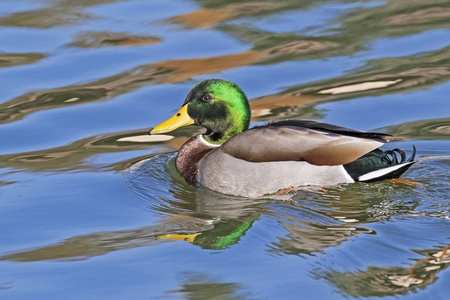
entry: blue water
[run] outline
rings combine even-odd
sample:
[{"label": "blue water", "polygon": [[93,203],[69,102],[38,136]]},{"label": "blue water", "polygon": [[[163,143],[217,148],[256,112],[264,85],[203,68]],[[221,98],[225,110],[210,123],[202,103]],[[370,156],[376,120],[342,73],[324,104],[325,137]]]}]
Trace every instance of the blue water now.
[{"label": "blue water", "polygon": [[[292,1],[262,2],[205,1],[45,0],[0,1],[0,299],[364,299],[447,299],[450,292],[450,200],[450,105],[448,101],[450,72],[449,1]],[[140,136],[175,113],[192,87],[205,78],[223,78],[237,83],[247,94],[255,114],[251,125],[282,119],[313,119],[362,130],[377,130],[411,139],[383,146],[387,149],[401,147],[410,155],[415,144],[419,161],[397,182],[358,183],[327,188],[300,190],[285,197],[271,196],[258,199],[231,197],[203,188],[190,187],[174,169],[174,155],[182,143],[201,129],[194,126],[175,131],[171,140],[163,142],[124,142],[119,139]],[[378,81],[395,82],[384,87],[331,94],[320,91]]]}]

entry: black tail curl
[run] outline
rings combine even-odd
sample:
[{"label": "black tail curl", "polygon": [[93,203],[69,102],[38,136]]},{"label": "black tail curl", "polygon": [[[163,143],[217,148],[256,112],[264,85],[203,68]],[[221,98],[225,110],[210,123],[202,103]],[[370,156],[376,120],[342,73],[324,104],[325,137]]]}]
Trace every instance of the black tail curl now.
[{"label": "black tail curl", "polygon": [[[413,152],[411,156],[412,157],[407,158],[404,150],[397,148],[396,148],[392,150],[387,150],[383,152],[381,156],[381,160],[385,160],[388,161],[391,166],[405,163],[414,161],[416,153],[416,149],[414,145],[413,146]],[[398,156],[398,155],[400,155],[400,160]]]},{"label": "black tail curl", "polygon": [[[376,149],[366,154],[355,161],[345,165],[344,167],[348,174],[356,181],[372,182],[392,178],[398,178],[415,163],[416,149],[413,145],[413,152],[411,156],[407,158],[404,150],[397,148],[390,150],[383,151],[379,149]],[[382,172],[375,173],[375,171],[380,171]],[[385,172],[382,171],[384,168]]]}]

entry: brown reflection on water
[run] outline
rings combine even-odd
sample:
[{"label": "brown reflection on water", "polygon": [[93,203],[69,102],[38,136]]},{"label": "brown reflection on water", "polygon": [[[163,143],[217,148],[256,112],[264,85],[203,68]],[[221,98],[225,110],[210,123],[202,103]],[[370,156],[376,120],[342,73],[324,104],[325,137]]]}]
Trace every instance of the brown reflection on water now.
[{"label": "brown reflection on water", "polygon": [[418,204],[395,203],[389,199],[396,199],[395,193],[403,193],[417,188],[405,186],[393,188],[393,183],[387,181],[375,186],[361,184],[345,185],[328,189],[322,188],[308,192],[302,190],[295,198],[298,202],[282,204],[276,213],[281,225],[288,233],[284,236],[278,237],[276,242],[272,243],[270,252],[299,255],[321,252],[326,248],[337,246],[352,237],[363,233],[370,234],[377,234],[372,230],[364,226],[368,224],[389,220],[392,215],[410,213]]},{"label": "brown reflection on water", "polygon": [[383,26],[401,26],[411,24],[421,24],[434,22],[447,21],[450,19],[450,8],[446,7],[428,7],[430,8],[420,9],[411,13],[400,14],[388,17],[381,21],[380,24]]},{"label": "brown reflection on water", "polygon": [[[122,73],[81,85],[73,85],[57,88],[27,93],[4,103],[0,104],[0,123],[6,123],[22,119],[27,115],[39,110],[61,107],[89,102],[109,99],[121,94],[130,92],[144,85],[163,83],[173,83],[183,81],[198,75],[211,74],[225,70],[256,63],[269,56],[270,50],[263,52],[251,50],[242,53],[213,57],[181,60],[165,61],[147,65],[143,65]],[[449,52],[444,49],[418,58],[408,64],[409,69],[405,70],[405,58],[385,59],[378,60],[372,69],[360,72],[307,86],[292,87],[277,95],[268,96],[265,102],[280,101],[264,108],[261,103],[255,103],[256,116],[268,114],[267,109],[271,110],[275,106],[279,107],[286,101],[291,106],[297,101],[297,106],[317,100],[337,99],[391,92],[403,92],[423,88],[441,83],[450,78],[450,68],[445,65],[449,58]],[[380,88],[369,88],[343,92],[336,94],[327,91],[342,87],[375,82],[386,82],[390,83]],[[417,67],[426,63],[436,65],[432,67]],[[285,53],[277,49],[276,53]],[[315,47],[307,49],[314,51]]]},{"label": "brown reflection on water", "polygon": [[226,70],[232,69],[254,63],[264,57],[264,54],[251,50],[235,54],[213,57],[191,59],[187,59],[168,61],[158,62],[152,65],[166,70],[170,70],[162,81],[162,82],[167,83],[179,82],[198,75],[211,74]]},{"label": "brown reflection on water", "polygon": [[[100,136],[89,137],[64,146],[44,150],[13,154],[1,156],[0,165],[6,167],[11,167],[21,170],[25,169],[32,172],[49,171],[68,171],[88,169],[91,170],[116,170],[121,171],[120,166],[114,164],[98,165],[87,160],[90,158],[99,154],[113,153],[145,149],[150,151],[148,146],[155,143],[140,143],[117,142],[118,139],[136,135],[136,131],[131,133],[126,132]],[[155,144],[160,145],[159,151],[164,152],[173,151],[173,148],[164,146],[159,143]],[[179,144],[176,140],[168,142],[168,144],[174,143]],[[140,132],[140,134],[147,134],[147,132]]]},{"label": "brown reflection on water", "polygon": [[420,140],[439,139],[450,139],[450,118],[443,118],[441,119],[432,119],[422,120],[405,123],[399,125],[391,126],[386,128],[386,132],[394,135],[407,136],[411,138]]},{"label": "brown reflection on water", "polygon": [[[446,81],[446,78],[450,78],[450,67],[435,67],[433,68],[415,68],[397,73],[383,74],[379,74],[362,78],[345,81],[345,80],[329,85],[316,86],[311,88],[307,88],[299,91],[305,93],[334,94],[348,96],[349,93],[353,96],[357,95],[359,97],[368,94],[373,94],[377,90],[382,90],[383,93],[393,92],[401,90],[403,92],[417,88],[419,85],[422,90],[426,84],[435,84],[436,79]],[[387,83],[380,88],[368,85],[367,88],[356,89],[353,87],[366,83],[378,83],[376,82]],[[336,90],[341,87],[342,92],[333,92],[333,89]],[[348,86],[348,90],[342,89]]]},{"label": "brown reflection on water", "polygon": [[201,8],[189,13],[172,17],[165,22],[182,24],[189,28],[208,27],[239,16],[256,14],[265,11],[272,11],[281,8],[283,4],[272,2],[251,2],[247,3],[235,3],[219,8]]},{"label": "brown reflection on water", "polygon": [[372,234],[373,232],[369,229],[361,227],[356,227],[351,224],[342,223],[331,226],[316,224],[314,222],[305,224],[292,224],[291,218],[286,218],[286,222],[281,222],[281,225],[290,233],[285,236],[278,237],[278,241],[272,244],[272,252],[280,252],[286,254],[293,255],[310,254],[324,251],[325,248],[337,246],[351,237],[363,233]]},{"label": "brown reflection on water", "polygon": [[[254,120],[263,118],[268,115],[278,118],[292,118],[299,115],[299,108],[307,104],[313,104],[320,101],[333,101],[358,97],[380,95],[391,93],[404,93],[422,89],[440,84],[450,79],[450,67],[445,66],[450,59],[450,53],[447,48],[421,57],[414,61],[406,64],[407,57],[403,58],[382,59],[369,63],[370,69],[316,83],[290,87],[281,93],[251,100],[251,105],[255,116]],[[434,137],[446,135],[447,131],[445,121],[442,125],[430,130],[423,128],[423,132],[429,132]],[[427,63],[434,67],[418,67]],[[275,110],[282,107],[286,108],[282,110]]]},{"label": "brown reflection on water", "polygon": [[435,282],[438,278],[438,273],[448,268],[450,264],[450,245],[441,246],[436,249],[418,250],[413,251],[427,258],[419,260],[411,259],[417,261],[406,267],[395,267],[397,266],[383,267],[369,266],[366,270],[362,270],[354,272],[346,272],[344,273],[335,271],[329,272],[321,276],[326,279],[338,288],[341,293],[354,297],[377,297],[393,295],[404,295],[411,292],[416,292]]},{"label": "brown reflection on water", "polygon": [[299,107],[308,104],[318,101],[321,98],[313,95],[302,95],[294,93],[288,94],[277,94],[265,96],[258,98],[252,99],[250,103],[252,114],[252,121],[256,121],[265,117],[272,114],[273,111],[279,108],[283,108],[284,113],[277,113],[275,117],[282,117],[285,115],[289,115]]},{"label": "brown reflection on water", "polygon": [[143,83],[160,82],[167,71],[150,66],[141,66],[120,74],[81,85],[73,85],[52,89],[30,92],[4,103],[0,104],[0,123],[10,122],[20,120],[29,114],[39,110],[48,109],[107,99],[140,87]]},{"label": "brown reflection on water", "polygon": [[28,11],[18,12],[0,19],[0,25],[3,26],[29,27],[36,28],[48,28],[65,25],[72,24],[82,23],[89,19],[95,18],[94,16],[80,11],[73,8],[51,7],[43,8]]},{"label": "brown reflection on water", "polygon": [[290,56],[296,56],[300,55],[320,52],[337,48],[341,46],[339,43],[328,41],[304,40],[298,40],[290,42],[261,51],[267,54],[268,58],[272,58]]},{"label": "brown reflection on water", "polygon": [[0,54],[0,68],[4,67],[8,67],[26,64],[31,64],[36,62],[46,57],[44,56],[46,55],[39,53],[8,53],[4,54]]},{"label": "brown reflection on water", "polygon": [[[269,56],[269,52],[261,52],[250,50],[240,53],[214,57],[165,61],[158,62],[153,64],[143,65],[113,76],[100,79],[86,84],[78,85],[73,85],[57,88],[27,93],[4,103],[0,104],[0,124],[19,120],[23,118],[27,115],[39,110],[50,109],[89,102],[109,99],[124,93],[126,93],[148,84],[173,83],[183,81],[198,75],[211,74],[255,63]],[[307,50],[314,51],[314,47]]]},{"label": "brown reflection on water", "polygon": [[[251,21],[237,25],[231,24],[223,24],[218,28],[223,31],[246,41],[252,41],[254,49],[262,51],[279,46],[281,44],[287,44],[301,40],[317,41],[339,45],[339,47],[330,47],[318,53],[308,53],[307,57],[314,58],[330,57],[334,56],[351,55],[359,51],[365,50],[374,40],[385,37],[398,36],[405,36],[435,29],[447,28],[450,24],[450,20],[447,16],[449,8],[447,0],[438,0],[431,2],[386,1],[381,5],[371,7],[362,7],[356,10],[350,10],[339,14],[338,18],[330,21],[338,23],[339,27],[328,32],[322,36],[298,34],[294,32],[284,32],[280,33],[263,30],[253,25]],[[272,15],[281,14],[289,10],[305,11],[314,7],[307,1],[285,3],[283,7],[273,11]],[[269,60],[273,62],[282,61],[278,55],[277,58]],[[295,59],[299,57],[291,54],[288,59]],[[262,12],[267,17],[270,13]],[[317,1],[313,3],[319,5]]]},{"label": "brown reflection on water", "polygon": [[[353,43],[348,43],[343,39],[333,37],[332,40],[304,38],[291,34],[258,33],[244,37],[254,41],[255,49],[244,52],[222,56],[166,61],[140,66],[116,75],[80,85],[73,85],[52,89],[27,93],[0,105],[0,123],[16,121],[35,111],[110,99],[118,95],[132,91],[144,85],[152,84],[180,82],[199,75],[212,74],[231,69],[253,64],[284,61],[299,57],[317,57],[331,55],[339,55],[356,51]],[[448,80],[450,76],[448,49],[441,49],[413,59],[409,57],[380,59],[369,63],[369,68],[352,74],[317,83],[312,83],[300,86],[294,86],[277,95],[269,95],[254,102],[254,120],[263,116],[280,117],[291,117],[298,114],[298,108],[306,103],[322,100],[329,100],[392,92],[402,92],[425,88]],[[390,23],[397,18],[408,24],[413,23],[417,14],[430,16],[425,23],[436,27],[435,21],[443,18],[433,7],[421,7],[411,14],[398,14],[399,9],[390,3],[385,5],[365,10],[354,16],[350,14],[342,19],[343,32],[358,31],[361,16],[382,21],[380,14],[391,15]],[[209,18],[197,18],[199,22],[210,22],[216,16],[221,20],[240,15],[271,12],[281,9],[281,5],[271,2],[227,4],[221,7],[203,8],[190,14],[178,16],[182,20],[187,17],[187,23],[199,12],[211,10]],[[81,47],[94,47],[106,45],[137,45],[158,42],[158,38],[130,36],[119,32],[82,32],[71,45]],[[23,19],[33,23],[34,17],[43,18],[48,22],[58,24],[58,21],[53,21],[38,11],[22,12],[26,14],[32,13],[31,17],[17,13],[0,19],[0,23]],[[44,9],[79,9],[86,6],[115,1],[96,1],[74,5],[66,1],[57,1]],[[285,102],[288,106],[281,114],[274,116],[273,110],[282,107]],[[371,30],[367,30],[357,35],[370,35],[366,38],[371,40],[370,34]],[[246,33],[245,27],[241,27],[236,34]],[[50,25],[40,24],[41,28]],[[430,29],[423,26],[421,30]],[[263,107],[263,103],[267,103],[267,107]],[[347,45],[353,45],[351,50]],[[231,29],[230,34],[236,33]],[[282,9],[292,8],[287,6]],[[18,20],[17,27],[21,24]]]},{"label": "brown reflection on water", "polygon": [[[284,61],[300,57],[321,57],[354,53],[359,46],[355,46],[354,39],[350,42],[347,37],[358,36],[358,42],[367,42],[375,38],[370,30],[365,29],[367,24],[376,24],[378,34],[385,36],[392,34],[389,30],[401,23],[402,35],[413,32],[443,27],[442,22],[449,22],[445,17],[449,10],[438,2],[424,5],[388,2],[384,5],[360,11],[356,14],[343,15],[340,20],[342,24],[342,36],[338,34],[328,40],[321,38],[308,38],[293,34],[280,34],[264,32],[252,33],[243,25],[239,27],[223,27],[225,32],[242,37],[253,42],[255,48],[246,52],[214,57],[165,61],[144,65],[116,75],[80,85],[73,85],[52,89],[28,93],[6,102],[0,105],[0,123],[16,121],[35,111],[60,107],[107,99],[135,90],[143,85],[180,82],[199,75],[212,74],[238,67],[259,63]],[[280,94],[267,97],[281,101],[300,94],[315,94],[317,100],[335,99],[392,92],[403,92],[426,87],[446,81],[450,78],[450,70],[447,66],[449,58],[449,47],[418,57],[390,58],[369,62],[369,69],[319,83],[315,83],[292,87]],[[51,2],[45,8],[11,14],[0,19],[0,24],[11,26],[24,26],[45,28],[80,21],[85,17],[78,11],[87,6],[115,2],[111,0],[97,1],[57,1]],[[283,5],[272,2],[220,4],[222,6],[205,8],[174,18],[193,26],[203,26],[246,14],[271,13],[282,10],[304,7],[308,3]],[[106,45],[137,45],[158,42],[158,38],[130,36],[119,32],[82,32],[71,45],[81,47],[94,47]],[[372,88],[341,92],[337,95],[326,91],[353,85],[372,83]],[[254,104],[258,106],[255,115],[268,115],[267,108],[261,108],[261,104]],[[8,57],[3,64],[23,63],[21,59]],[[390,82],[385,86],[373,88],[380,82]],[[403,6],[407,6],[411,13],[404,13]],[[301,96],[299,100],[300,106],[305,98]],[[409,25],[413,26],[412,31],[408,31]],[[2,65],[2,57],[0,57],[0,68]],[[419,22],[420,27],[414,27]]]},{"label": "brown reflection on water", "polygon": [[147,45],[161,42],[161,39],[156,37],[151,36],[137,35],[130,35],[125,32],[99,31],[88,31],[77,34],[74,41],[67,46],[89,48],[95,47],[114,46],[134,46]]},{"label": "brown reflection on water", "polygon": [[82,12],[83,9],[87,7],[102,4],[124,1],[125,0],[79,0],[75,1],[67,0],[55,0],[53,1],[46,1],[47,6],[45,7],[32,10],[24,11],[13,13],[4,17],[0,18],[0,25],[3,26],[29,27],[34,28],[49,28],[73,24],[83,23],[87,20],[95,18],[96,16]]},{"label": "brown reflection on water", "polygon": [[[349,14],[341,18],[342,22],[342,26],[345,31],[351,32],[360,39],[367,41],[375,36],[386,36],[395,35],[404,36],[415,33],[437,28],[446,28],[450,23],[450,18],[446,17],[449,9],[447,0],[425,1],[400,1],[390,0],[379,6]],[[438,14],[437,10],[442,10]]]},{"label": "brown reflection on water", "polygon": [[409,56],[396,58],[383,58],[368,62],[366,68],[354,73],[324,81],[320,83],[308,84],[310,86],[302,86],[287,88],[288,92],[304,94],[319,94],[326,100],[345,99],[370,95],[378,95],[390,93],[409,92],[423,89],[443,83],[450,79],[450,67],[448,67],[450,59],[450,47],[430,52],[419,57],[414,57]]}]

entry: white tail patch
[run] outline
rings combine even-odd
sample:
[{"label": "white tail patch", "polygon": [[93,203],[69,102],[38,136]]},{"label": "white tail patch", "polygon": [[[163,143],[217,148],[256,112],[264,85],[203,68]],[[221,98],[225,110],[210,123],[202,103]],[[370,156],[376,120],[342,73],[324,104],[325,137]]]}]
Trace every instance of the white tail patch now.
[{"label": "white tail patch", "polygon": [[383,176],[401,168],[407,165],[413,164],[415,162],[407,162],[409,163],[405,163],[392,166],[381,169],[367,173],[358,177],[358,181],[364,181],[371,180],[382,177]]}]

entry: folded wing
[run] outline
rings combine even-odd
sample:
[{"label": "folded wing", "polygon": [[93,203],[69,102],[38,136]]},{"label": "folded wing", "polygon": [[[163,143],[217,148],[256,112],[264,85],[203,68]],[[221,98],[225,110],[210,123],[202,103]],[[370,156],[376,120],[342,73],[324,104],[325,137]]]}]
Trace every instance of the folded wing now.
[{"label": "folded wing", "polygon": [[295,120],[291,121],[281,121],[250,129],[232,138],[221,147],[224,152],[237,158],[252,162],[285,161],[295,161],[304,160],[316,165],[341,165],[349,163],[369,152],[381,146],[389,140],[397,140],[402,138],[395,138],[387,134],[358,131],[334,125],[307,120]]}]

